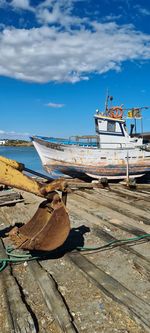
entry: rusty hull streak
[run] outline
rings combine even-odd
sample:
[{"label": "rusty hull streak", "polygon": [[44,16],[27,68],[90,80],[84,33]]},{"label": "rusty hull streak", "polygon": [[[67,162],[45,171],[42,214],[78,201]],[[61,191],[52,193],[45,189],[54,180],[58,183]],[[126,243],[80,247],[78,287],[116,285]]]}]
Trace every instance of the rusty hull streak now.
[{"label": "rusty hull streak", "polygon": [[45,141],[43,142],[44,141],[38,138],[37,137],[35,141],[46,147],[48,147],[55,150],[64,151],[63,146],[62,148],[62,144],[53,143]]},{"label": "rusty hull streak", "polygon": [[[119,164],[115,166],[110,164],[106,165],[105,163],[98,164],[93,166],[92,165],[88,165],[76,164],[78,163],[73,164],[65,162],[56,161],[52,161],[52,163],[45,165],[44,166],[45,170],[49,172],[56,169],[60,171],[65,174],[71,174],[71,172],[77,173],[75,174],[78,175],[78,173],[85,173],[102,176],[126,175],[126,163],[124,163],[124,165]],[[150,163],[147,163],[145,166],[144,163],[138,163],[140,164],[135,163],[137,164],[129,164],[130,175],[131,174],[139,174],[150,171]]]}]

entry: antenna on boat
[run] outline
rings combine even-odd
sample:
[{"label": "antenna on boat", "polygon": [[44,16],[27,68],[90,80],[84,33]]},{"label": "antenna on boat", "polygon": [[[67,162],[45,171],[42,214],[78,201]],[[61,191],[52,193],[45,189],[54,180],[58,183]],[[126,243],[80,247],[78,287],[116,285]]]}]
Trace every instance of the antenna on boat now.
[{"label": "antenna on boat", "polygon": [[109,92],[107,88],[106,98],[105,103],[105,114],[109,113],[108,112],[108,104],[109,96]]}]

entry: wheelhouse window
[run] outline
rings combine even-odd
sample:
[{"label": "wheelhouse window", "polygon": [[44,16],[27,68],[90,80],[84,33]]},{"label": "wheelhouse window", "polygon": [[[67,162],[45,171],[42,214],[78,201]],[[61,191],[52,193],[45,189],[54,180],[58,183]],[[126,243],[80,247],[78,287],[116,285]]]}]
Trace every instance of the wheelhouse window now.
[{"label": "wheelhouse window", "polygon": [[95,128],[97,132],[98,130],[98,119],[96,117],[95,122]]},{"label": "wheelhouse window", "polygon": [[107,131],[110,132],[115,132],[116,130],[116,122],[112,121],[108,121],[107,124]]}]

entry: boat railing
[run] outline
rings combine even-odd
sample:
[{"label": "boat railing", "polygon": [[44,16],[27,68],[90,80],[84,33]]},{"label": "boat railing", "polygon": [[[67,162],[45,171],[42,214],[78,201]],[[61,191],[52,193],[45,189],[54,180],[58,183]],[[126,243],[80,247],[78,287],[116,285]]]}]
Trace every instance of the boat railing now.
[{"label": "boat railing", "polygon": [[136,146],[132,144],[134,143],[130,142],[128,143],[112,142],[101,142],[100,141],[99,148],[106,149],[125,149],[129,148],[131,149],[135,149],[135,147],[139,148],[143,145],[136,145]]},{"label": "boat railing", "polygon": [[38,136],[38,138],[42,139],[48,142],[55,144],[69,145],[73,146],[77,146],[93,148],[110,149],[125,149],[127,148],[134,149],[135,147],[132,142],[125,143],[117,142],[103,142],[99,140],[99,136],[97,135],[86,135],[82,136],[71,136],[67,139],[68,138],[62,138],[46,137],[42,137]]},{"label": "boat railing", "polygon": [[39,138],[49,142],[51,143],[67,145],[85,146],[88,147],[98,147],[99,139],[99,137],[95,135],[86,135],[84,136],[71,136],[68,138],[44,137],[39,137]]},{"label": "boat railing", "polygon": [[70,144],[73,144],[81,146],[92,147],[98,147],[99,143],[99,137],[96,135],[87,135],[81,136],[75,135],[77,136],[73,136],[69,137],[69,140]]}]

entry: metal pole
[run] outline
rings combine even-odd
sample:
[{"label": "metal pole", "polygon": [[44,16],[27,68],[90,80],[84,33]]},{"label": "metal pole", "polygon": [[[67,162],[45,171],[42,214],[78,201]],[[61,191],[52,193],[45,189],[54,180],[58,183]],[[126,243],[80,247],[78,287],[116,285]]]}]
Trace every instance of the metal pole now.
[{"label": "metal pole", "polygon": [[136,124],[136,118],[134,118],[135,126],[135,135],[137,131]]},{"label": "metal pole", "polygon": [[107,113],[108,109],[108,103],[109,93],[107,88],[107,91],[105,103],[105,115]]},{"label": "metal pole", "polygon": [[129,183],[129,156],[128,151],[127,149],[127,153],[126,162],[127,162],[126,169],[126,180],[128,186]]},{"label": "metal pole", "polygon": [[62,200],[65,206],[66,206],[67,202],[67,192],[66,191],[62,191]]},{"label": "metal pole", "polygon": [[141,116],[141,132],[143,135],[143,120]]},{"label": "metal pole", "polygon": [[27,172],[35,175],[45,179],[49,181],[53,181],[54,179],[48,176],[41,173],[35,171],[25,167],[24,166],[23,171],[26,171]]}]

